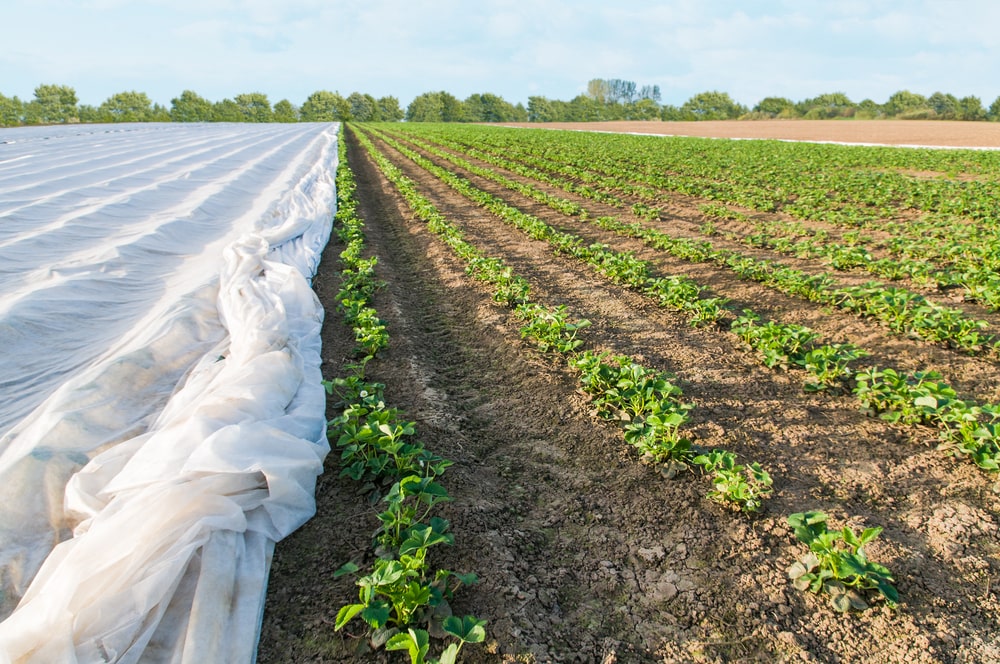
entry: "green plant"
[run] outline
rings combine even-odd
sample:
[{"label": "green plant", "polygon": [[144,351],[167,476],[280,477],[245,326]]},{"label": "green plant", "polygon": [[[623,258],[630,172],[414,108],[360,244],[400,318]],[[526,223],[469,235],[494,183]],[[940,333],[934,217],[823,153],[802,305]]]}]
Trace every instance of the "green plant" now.
[{"label": "green plant", "polygon": [[736,463],[736,455],[731,452],[715,450],[705,454],[699,455],[692,459],[693,463],[701,466],[706,473],[712,476],[713,490],[708,493],[709,498],[723,504],[729,504],[744,512],[757,512],[763,504],[763,500],[772,494],[772,480],[767,472],[756,462],[745,466]]},{"label": "green plant", "polygon": [[410,657],[411,664],[454,664],[463,645],[467,643],[482,643],[485,639],[485,620],[479,620],[471,616],[460,618],[453,616],[448,616],[443,622],[442,627],[443,631],[457,639],[457,643],[451,643],[442,653],[440,659],[428,658],[429,644],[429,634],[424,630],[410,628],[405,632],[397,633],[386,642],[386,651],[405,650]]},{"label": "green plant", "polygon": [[831,606],[838,612],[867,609],[872,601],[881,598],[889,608],[896,608],[899,600],[893,577],[888,568],[868,560],[863,547],[877,538],[882,528],[867,528],[859,535],[849,527],[832,531],[827,529],[827,514],[818,511],[792,514],[787,519],[797,539],[809,547],[809,551],[788,568],[788,575],[797,589],[803,591],[808,590],[814,593],[826,592],[830,597]]},{"label": "green plant", "polygon": [[541,352],[570,353],[582,344],[582,340],[577,338],[577,332],[590,326],[590,321],[583,319],[573,323],[567,320],[567,309],[564,304],[550,309],[536,303],[525,303],[518,306],[515,313],[517,317],[528,322],[521,330],[521,337],[533,340]]},{"label": "green plant", "polygon": [[802,362],[805,369],[814,378],[816,382],[807,382],[804,388],[808,391],[819,391],[830,388],[835,387],[839,381],[851,378],[852,372],[847,363],[868,356],[867,352],[851,344],[844,343],[820,346],[808,351],[803,358]]}]

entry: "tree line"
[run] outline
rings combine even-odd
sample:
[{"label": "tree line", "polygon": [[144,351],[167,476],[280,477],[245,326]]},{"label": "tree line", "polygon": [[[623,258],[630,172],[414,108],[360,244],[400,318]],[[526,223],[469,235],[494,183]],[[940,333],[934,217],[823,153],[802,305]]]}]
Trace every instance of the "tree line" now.
[{"label": "tree line", "polygon": [[169,108],[152,102],[144,92],[128,91],[114,94],[98,106],[79,104],[74,88],[64,85],[39,85],[29,102],[0,94],[0,126],[84,122],[271,122],[346,121],[474,122],[576,122],[622,120],[656,120],[675,121],[792,118],[815,119],[849,118],[864,119],[932,119],[982,121],[1000,121],[1000,96],[987,108],[977,96],[958,97],[937,91],[928,97],[902,89],[880,104],[870,99],[854,102],[844,93],[834,92],[799,101],[781,97],[766,97],[750,108],[733,100],[728,93],[713,90],[696,94],[679,106],[661,103],[660,88],[621,79],[591,79],[584,93],[568,101],[530,96],[527,105],[511,103],[492,93],[476,93],[463,100],[445,91],[422,93],[403,110],[397,98],[390,96],[378,98],[356,91],[346,97],[324,90],[314,92],[298,107],[285,98],[272,105],[265,93],[253,92],[213,102],[188,89],[172,100]]},{"label": "tree line", "polygon": [[0,126],[10,126],[63,123],[148,122],[260,122],[399,121],[405,117],[397,97],[387,96],[376,99],[372,95],[355,92],[345,97],[336,92],[322,90],[314,92],[298,107],[285,98],[271,105],[266,94],[258,92],[247,93],[213,102],[188,89],[172,100],[169,108],[153,102],[144,92],[128,91],[113,94],[98,106],[79,104],[75,90],[71,86],[46,84],[35,87],[33,99],[26,101],[0,94]]}]

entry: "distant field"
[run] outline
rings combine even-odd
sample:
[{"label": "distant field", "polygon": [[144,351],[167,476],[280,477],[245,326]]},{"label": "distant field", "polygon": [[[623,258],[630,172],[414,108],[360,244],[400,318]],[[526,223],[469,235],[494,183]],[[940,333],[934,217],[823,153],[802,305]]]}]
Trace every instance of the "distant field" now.
[{"label": "distant field", "polygon": [[977,147],[1000,148],[1000,123],[943,121],[857,120],[847,121],[767,120],[761,121],[719,121],[685,122],[634,121],[563,123],[509,123],[508,126],[521,126],[648,134],[732,138],[776,139],[898,145],[919,145],[953,147]]}]

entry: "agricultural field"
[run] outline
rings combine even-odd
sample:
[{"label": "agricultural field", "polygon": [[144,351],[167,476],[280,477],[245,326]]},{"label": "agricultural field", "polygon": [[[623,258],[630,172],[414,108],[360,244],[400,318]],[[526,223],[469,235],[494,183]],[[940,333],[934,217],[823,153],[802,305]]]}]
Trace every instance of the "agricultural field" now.
[{"label": "agricultural field", "polygon": [[[430,653],[461,649],[463,662],[516,662],[983,662],[1000,660],[1000,445],[1000,205],[1000,153],[676,138],[453,125],[349,125],[344,135],[338,222],[314,285],[327,311],[323,350],[332,452],[317,486],[318,515],[275,548],[258,661],[405,661],[368,645],[373,638],[399,649],[420,648],[422,632],[391,634],[377,626],[404,622],[402,609],[430,634]],[[431,561],[408,578],[427,584],[427,602],[409,605],[377,582],[417,553]],[[428,524],[400,532],[397,518],[407,495],[426,507]],[[417,459],[414,472],[367,451],[375,438]],[[428,479],[408,495],[415,472]]]}]

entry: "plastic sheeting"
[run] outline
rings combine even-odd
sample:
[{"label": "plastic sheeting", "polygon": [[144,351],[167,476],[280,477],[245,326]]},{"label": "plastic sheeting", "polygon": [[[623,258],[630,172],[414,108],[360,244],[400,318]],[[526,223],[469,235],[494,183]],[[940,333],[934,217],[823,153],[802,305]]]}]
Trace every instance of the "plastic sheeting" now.
[{"label": "plastic sheeting", "polygon": [[320,367],[321,307],[309,284],[329,235],[335,201],[336,125],[218,125],[151,124],[0,129],[0,620],[0,662],[253,662],[273,544],[313,515],[315,480],[327,451]]}]

